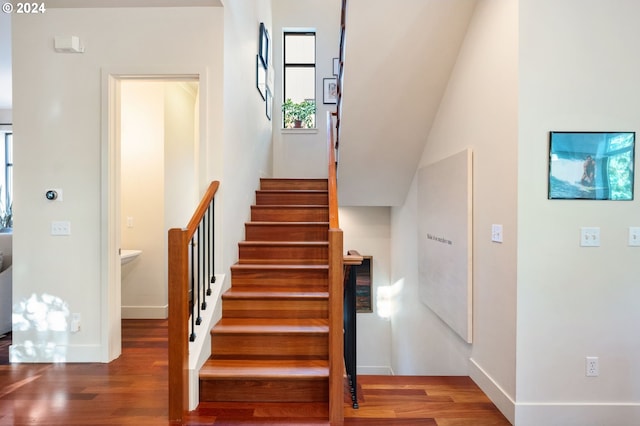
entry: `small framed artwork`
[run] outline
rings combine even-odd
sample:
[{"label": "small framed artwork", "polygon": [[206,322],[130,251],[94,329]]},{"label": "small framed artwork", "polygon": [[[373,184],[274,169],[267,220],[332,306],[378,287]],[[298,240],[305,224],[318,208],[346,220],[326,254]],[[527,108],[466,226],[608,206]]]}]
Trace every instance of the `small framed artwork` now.
[{"label": "small framed artwork", "polygon": [[267,74],[266,76],[267,70],[263,66],[259,55],[256,55],[256,86],[263,100],[266,100],[266,82]]},{"label": "small framed artwork", "polygon": [[581,132],[551,131],[550,135],[549,148],[549,166],[548,199],[556,199],[617,200],[625,201],[633,200],[634,192],[634,166],[635,132]]},{"label": "small framed artwork", "polygon": [[266,88],[266,110],[265,110],[267,118],[270,120],[272,119],[272,105],[273,103],[271,91],[268,85]]},{"label": "small framed artwork", "polygon": [[323,78],[323,104],[337,104],[337,78]]},{"label": "small framed artwork", "polygon": [[262,65],[265,69],[268,67],[269,59],[269,36],[266,28],[264,23],[260,23],[259,36],[259,55]]},{"label": "small framed artwork", "polygon": [[333,75],[337,77],[338,75],[339,77],[340,67],[339,58],[333,58]]},{"label": "small framed artwork", "polygon": [[363,256],[363,260],[361,265],[355,266],[353,267],[356,275],[356,313],[369,313],[373,312],[372,301],[372,256]]}]

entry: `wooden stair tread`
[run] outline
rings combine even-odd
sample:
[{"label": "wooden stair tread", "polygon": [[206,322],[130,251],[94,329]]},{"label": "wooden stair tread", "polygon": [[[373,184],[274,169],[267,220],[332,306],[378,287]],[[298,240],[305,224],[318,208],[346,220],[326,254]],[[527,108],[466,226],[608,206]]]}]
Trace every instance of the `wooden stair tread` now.
[{"label": "wooden stair tread", "polygon": [[269,226],[325,226],[329,227],[329,222],[323,221],[292,221],[288,222],[276,221],[252,221],[244,223],[246,225]]},{"label": "wooden stair tread", "polygon": [[328,179],[325,178],[311,179],[283,178],[260,178],[260,188],[263,189],[328,189]]},{"label": "wooden stair tread", "polygon": [[237,263],[231,266],[231,270],[247,270],[256,269],[273,271],[278,270],[296,270],[300,271],[305,270],[313,270],[317,271],[328,270],[328,265],[308,264],[309,265],[299,264],[245,264]]},{"label": "wooden stair tread", "polygon": [[252,205],[251,208],[254,209],[280,209],[284,210],[289,209],[328,209],[328,206],[325,204],[262,204],[258,205]]},{"label": "wooden stair tread", "polygon": [[222,317],[211,330],[211,357],[200,370],[200,401],[328,402],[329,350],[328,236],[329,230],[328,179],[260,179],[260,189],[256,191],[256,204],[251,206],[251,220],[245,223],[245,240],[238,243],[238,262],[231,266],[232,287],[222,295]]},{"label": "wooden stair tread", "polygon": [[271,334],[278,333],[328,333],[329,328],[327,319],[319,318],[252,318],[222,318],[212,329],[211,333],[241,333],[245,334],[258,333],[267,333]]},{"label": "wooden stair tread", "polygon": [[304,246],[317,246],[321,247],[324,246],[328,246],[328,241],[242,241],[237,244],[244,246],[250,245],[259,246],[285,246],[289,247]]},{"label": "wooden stair tread", "polygon": [[279,291],[265,291],[243,290],[236,290],[232,289],[224,293],[222,297],[232,299],[265,299],[272,300],[301,299],[311,300],[316,299],[326,299],[330,296],[328,292],[301,292]]},{"label": "wooden stair tread", "polygon": [[200,378],[204,380],[211,379],[222,379],[226,378],[234,380],[238,379],[263,378],[270,378],[327,379],[329,372],[329,368],[327,360],[238,360],[216,359],[208,359],[200,370]]},{"label": "wooden stair tread", "polygon": [[291,194],[302,193],[316,193],[325,194],[329,191],[325,189],[260,189],[255,191],[257,192],[274,194],[283,193]]}]

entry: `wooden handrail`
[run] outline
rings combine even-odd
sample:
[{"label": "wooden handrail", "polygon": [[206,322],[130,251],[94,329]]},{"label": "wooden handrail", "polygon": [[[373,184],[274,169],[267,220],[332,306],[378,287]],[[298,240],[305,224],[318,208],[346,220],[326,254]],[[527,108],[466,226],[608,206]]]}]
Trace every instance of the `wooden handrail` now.
[{"label": "wooden handrail", "polygon": [[349,265],[354,266],[361,265],[364,258],[358,251],[354,250],[349,250],[343,259],[344,265]]},{"label": "wooden handrail", "polygon": [[219,187],[219,181],[212,181],[207,189],[186,228],[188,232],[188,238],[191,238],[194,234],[198,226],[205,214]]},{"label": "wooden handrail", "polygon": [[330,325],[329,342],[330,369],[329,374],[329,419],[332,424],[341,424],[344,420],[344,398],[343,375],[344,366],[343,311],[343,232],[339,229],[336,168],[333,119],[332,114],[328,111],[327,116],[328,179],[329,191],[329,318]]},{"label": "wooden handrail", "polygon": [[219,187],[219,181],[213,181],[209,186],[188,224],[187,228],[173,228],[168,231],[168,250],[169,254],[168,275],[168,293],[169,315],[168,325],[169,341],[169,421],[181,421],[185,412],[188,410],[189,392],[188,362],[189,358],[189,318],[190,314],[189,291],[189,248],[192,238],[213,202],[216,193]]}]

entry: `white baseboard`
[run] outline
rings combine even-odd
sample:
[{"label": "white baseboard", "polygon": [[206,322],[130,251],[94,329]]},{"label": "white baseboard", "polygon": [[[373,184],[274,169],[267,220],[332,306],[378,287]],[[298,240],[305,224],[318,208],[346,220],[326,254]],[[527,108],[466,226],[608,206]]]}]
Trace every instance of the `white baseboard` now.
[{"label": "white baseboard", "polygon": [[121,315],[122,319],[164,319],[168,318],[168,304],[163,306],[121,306]]},{"label": "white baseboard", "polygon": [[516,411],[516,405],[513,399],[473,358],[470,358],[470,376],[474,381],[496,406],[511,423],[515,425]]},{"label": "white baseboard", "polygon": [[54,350],[36,350],[34,351],[32,347],[26,348],[22,345],[11,345],[9,348],[9,359],[11,363],[87,363],[100,362],[103,357],[103,349],[101,345],[57,345]]},{"label": "white baseboard", "polygon": [[387,375],[391,376],[394,375],[393,370],[388,366],[357,366],[356,369],[358,375]]},{"label": "white baseboard", "polygon": [[573,402],[561,403],[546,403],[518,403],[516,409],[516,426],[537,426],[541,425],[550,426],[636,426],[640,424],[640,403],[577,403]]}]

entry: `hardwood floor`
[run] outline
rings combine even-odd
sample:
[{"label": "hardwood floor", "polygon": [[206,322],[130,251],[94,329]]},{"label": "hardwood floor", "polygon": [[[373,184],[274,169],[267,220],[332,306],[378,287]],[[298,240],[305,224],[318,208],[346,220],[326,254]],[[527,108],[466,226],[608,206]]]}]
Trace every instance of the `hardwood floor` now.
[{"label": "hardwood floor", "polygon": [[[167,425],[167,322],[155,320],[123,320],[123,352],[121,357],[109,364],[28,364],[0,365],[0,425]],[[349,401],[345,400],[345,425],[478,426],[505,426],[510,424],[472,381],[465,377],[359,376],[359,409],[351,408]],[[312,403],[290,405],[278,403],[216,403],[201,403],[199,408],[185,417],[184,425],[327,425],[325,405]],[[6,360],[7,338],[0,340],[0,361]]]}]

